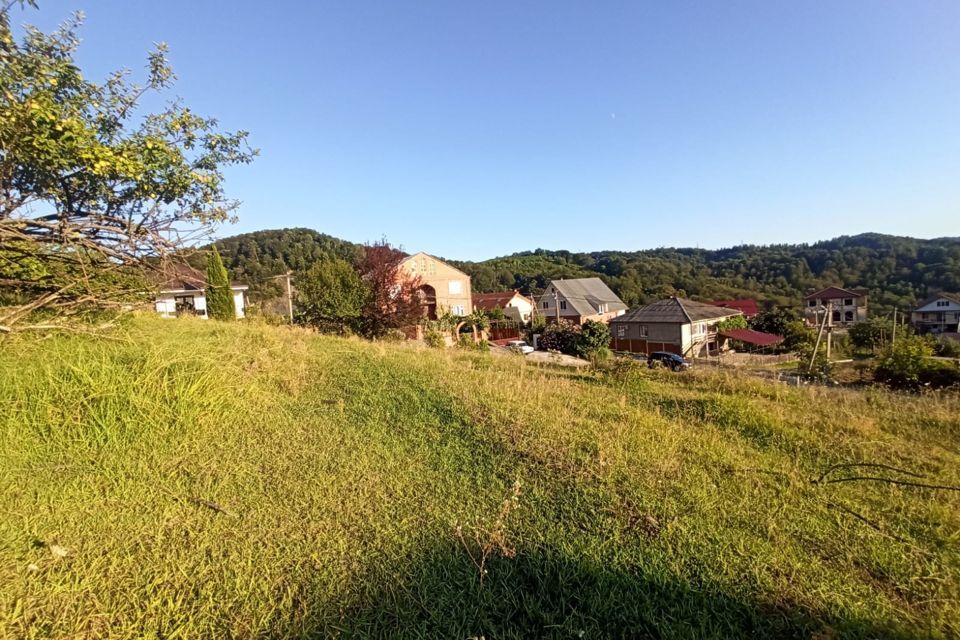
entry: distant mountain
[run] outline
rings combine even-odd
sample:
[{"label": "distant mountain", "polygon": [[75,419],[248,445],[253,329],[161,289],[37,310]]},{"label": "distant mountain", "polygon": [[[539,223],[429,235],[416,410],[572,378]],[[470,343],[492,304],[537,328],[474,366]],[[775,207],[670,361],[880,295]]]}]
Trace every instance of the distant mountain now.
[{"label": "distant mountain", "polygon": [[[829,285],[869,287],[874,313],[886,313],[895,307],[905,310],[933,291],[960,291],[960,238],[920,239],[871,233],[842,237],[813,244],[744,245],[720,250],[665,248],[636,251],[614,251],[580,252],[537,250],[476,262],[450,261],[471,275],[474,292],[519,289],[526,293],[539,294],[550,279],[599,276],[631,306],[672,295],[683,295],[702,300],[748,297],[770,304],[798,306],[806,292]],[[250,283],[253,300],[280,294],[279,284],[267,278],[288,271],[301,271],[317,260],[333,257],[355,260],[363,246],[305,228],[257,231],[216,241],[233,278]]]}]

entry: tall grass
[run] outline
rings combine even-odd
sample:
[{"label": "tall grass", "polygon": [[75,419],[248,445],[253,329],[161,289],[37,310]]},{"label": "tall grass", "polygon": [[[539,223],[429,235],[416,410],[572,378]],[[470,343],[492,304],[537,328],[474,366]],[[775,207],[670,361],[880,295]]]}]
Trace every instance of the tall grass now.
[{"label": "tall grass", "polygon": [[[0,345],[0,632],[13,637],[664,637],[956,637],[960,629],[960,493],[868,480],[826,483],[839,477],[866,476],[941,485],[960,485],[960,400],[952,395],[917,397],[878,391],[795,389],[723,373],[683,376],[626,368],[614,374],[583,374],[540,368],[516,358],[360,342],[256,325],[143,319],[108,340],[66,336],[8,339]],[[832,464],[875,463],[886,467],[837,468],[813,484]]]}]

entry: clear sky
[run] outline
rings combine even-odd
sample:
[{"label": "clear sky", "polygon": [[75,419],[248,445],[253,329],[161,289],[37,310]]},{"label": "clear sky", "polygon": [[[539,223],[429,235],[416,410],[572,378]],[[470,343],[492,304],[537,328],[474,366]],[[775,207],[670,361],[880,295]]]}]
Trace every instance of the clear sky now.
[{"label": "clear sky", "polygon": [[911,0],[630,2],[410,1],[272,2],[177,0],[40,0],[40,11],[17,12],[13,22],[29,21],[47,30],[78,8],[87,14],[79,60],[89,78],[119,67],[141,71],[152,42],[166,41],[179,79],[172,92],[197,112],[218,117],[227,129],[246,129],[263,155],[252,165],[229,171],[228,191],[243,202],[238,223],[220,234],[302,225],[357,242],[386,238],[406,249],[462,259],[480,259],[533,248],[586,250],[813,241],[866,230],[923,237],[960,235],[960,2]]}]

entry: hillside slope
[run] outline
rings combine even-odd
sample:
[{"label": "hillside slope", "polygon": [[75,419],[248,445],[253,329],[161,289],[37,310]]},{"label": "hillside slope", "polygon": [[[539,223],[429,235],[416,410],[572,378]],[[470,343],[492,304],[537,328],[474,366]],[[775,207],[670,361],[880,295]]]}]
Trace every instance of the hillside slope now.
[{"label": "hillside slope", "polygon": [[[539,293],[551,278],[601,277],[631,306],[673,295],[682,295],[704,300],[749,297],[773,304],[796,306],[809,291],[829,285],[870,288],[874,314],[887,314],[895,307],[905,311],[933,291],[960,291],[960,238],[918,239],[877,234],[861,234],[805,245],[742,246],[717,250],[663,248],[640,251],[601,251],[586,253],[538,250],[476,262],[452,262],[471,275],[474,292],[516,289],[530,293]],[[279,285],[266,279],[289,270],[299,271],[326,257],[353,258],[361,246],[307,229],[263,230],[216,241],[233,276],[251,284],[251,295],[255,302],[280,294]]]},{"label": "hillside slope", "polygon": [[71,337],[6,339],[0,355],[0,637],[648,637],[655,638],[820,637],[956,637],[960,632],[960,493],[865,480],[811,484],[834,464],[869,461],[923,475],[923,479],[881,467],[834,468],[824,479],[865,476],[933,484],[960,484],[960,400],[955,396],[908,397],[887,392],[789,388],[718,374],[673,375],[626,367],[605,376],[538,369],[519,358],[368,343],[257,325],[142,319],[111,340]]}]

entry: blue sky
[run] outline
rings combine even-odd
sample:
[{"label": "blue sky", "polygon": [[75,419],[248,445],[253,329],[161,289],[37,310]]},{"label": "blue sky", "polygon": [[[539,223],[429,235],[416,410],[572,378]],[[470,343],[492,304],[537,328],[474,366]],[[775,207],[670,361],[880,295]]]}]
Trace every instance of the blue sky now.
[{"label": "blue sky", "polygon": [[243,202],[238,223],[219,235],[269,228],[304,226],[360,243],[385,237],[406,249],[462,259],[480,259],[533,248],[587,250],[811,241],[867,231],[929,237],[960,234],[960,2],[853,1],[749,2],[476,2],[434,1],[250,2],[95,0],[40,0],[40,9],[13,16],[48,30],[78,8],[87,14],[79,60],[88,77],[99,78],[118,67],[141,71],[152,42],[167,41],[178,80],[170,94],[230,129],[247,129],[262,154],[254,164],[229,171],[228,191]]}]

